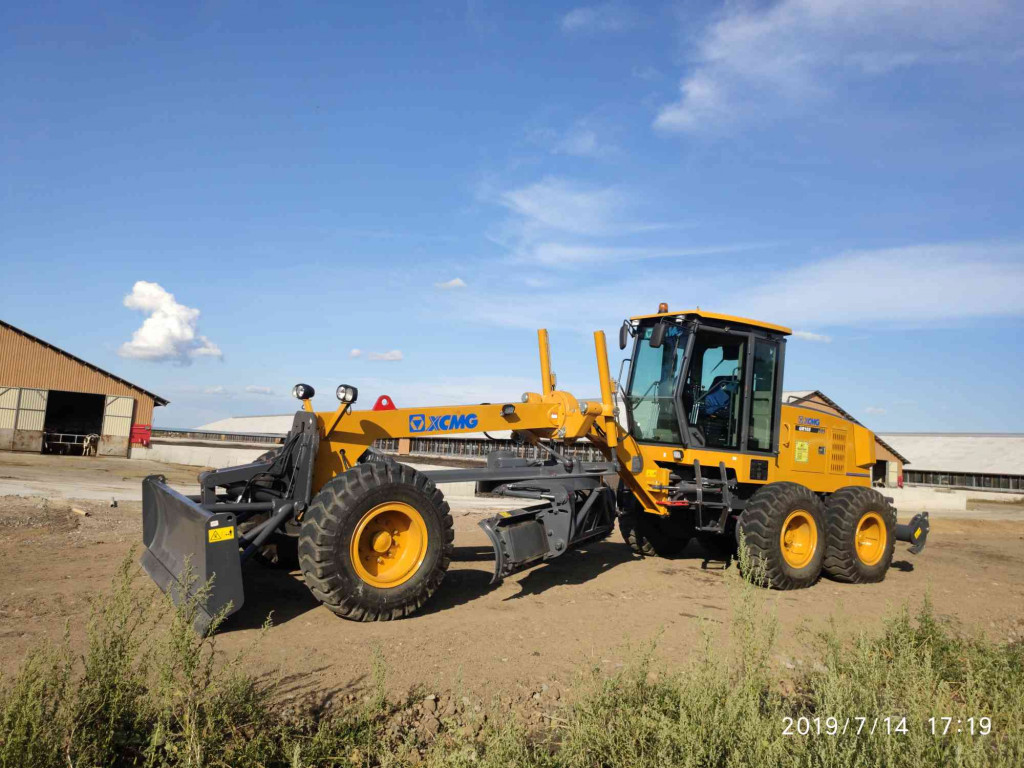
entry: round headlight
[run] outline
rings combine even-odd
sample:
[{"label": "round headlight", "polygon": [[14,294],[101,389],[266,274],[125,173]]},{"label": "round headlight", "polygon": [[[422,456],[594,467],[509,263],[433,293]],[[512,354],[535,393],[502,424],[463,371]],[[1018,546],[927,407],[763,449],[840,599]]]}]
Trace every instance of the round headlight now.
[{"label": "round headlight", "polygon": [[300,400],[306,400],[311,398],[314,396],[315,392],[314,388],[307,384],[300,383],[294,386],[292,392],[294,397]]},{"label": "round headlight", "polygon": [[336,394],[337,398],[340,402],[348,404],[354,403],[356,400],[358,395],[358,391],[356,387],[342,384],[337,387]]}]

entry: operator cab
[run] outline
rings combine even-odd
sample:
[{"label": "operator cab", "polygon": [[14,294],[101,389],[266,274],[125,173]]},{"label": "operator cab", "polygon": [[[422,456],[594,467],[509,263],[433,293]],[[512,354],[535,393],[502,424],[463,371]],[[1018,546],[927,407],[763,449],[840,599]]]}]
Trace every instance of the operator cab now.
[{"label": "operator cab", "polygon": [[620,332],[620,349],[627,347],[630,335],[635,339],[625,397],[630,433],[640,442],[695,449],[764,453],[777,453],[785,338],[791,332],[788,328],[748,319],[700,311],[669,312],[663,303],[657,314],[635,317],[625,321]]}]

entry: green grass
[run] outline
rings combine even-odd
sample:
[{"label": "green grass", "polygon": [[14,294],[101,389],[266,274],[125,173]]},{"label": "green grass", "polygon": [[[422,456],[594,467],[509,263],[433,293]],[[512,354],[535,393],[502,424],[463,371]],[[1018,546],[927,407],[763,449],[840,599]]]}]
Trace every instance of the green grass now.
[{"label": "green grass", "polygon": [[[729,574],[733,617],[725,634],[706,626],[691,658],[672,668],[659,659],[654,643],[631,651],[631,663],[611,677],[597,669],[582,669],[555,716],[534,724],[507,711],[476,714],[471,711],[446,719],[439,735],[430,739],[406,724],[409,702],[389,701],[385,694],[384,651],[376,650],[366,662],[374,683],[361,702],[338,708],[296,710],[278,705],[273,688],[246,672],[246,652],[232,659],[216,653],[215,636],[197,637],[191,629],[196,601],[177,608],[153,601],[130,557],[122,566],[109,593],[94,606],[84,644],[74,653],[69,639],[33,650],[16,675],[0,682],[0,768],[59,768],[136,766],[213,767],[400,766],[412,762],[456,768],[543,766],[571,768],[697,766],[1024,766],[1024,647],[966,634],[936,614],[929,602],[891,614],[880,631],[855,633],[834,625],[814,639],[812,655],[792,670],[778,660],[773,594]],[[990,735],[957,734],[957,719],[991,717]],[[932,735],[929,717],[953,717],[948,735]],[[783,734],[787,718],[793,719],[792,735]]]}]

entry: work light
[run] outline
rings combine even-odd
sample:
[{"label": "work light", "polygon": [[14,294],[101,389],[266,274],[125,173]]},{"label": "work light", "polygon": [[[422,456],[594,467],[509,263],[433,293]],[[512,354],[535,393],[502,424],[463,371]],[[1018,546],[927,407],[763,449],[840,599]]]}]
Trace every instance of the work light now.
[{"label": "work light", "polygon": [[358,391],[356,387],[343,384],[338,386],[336,393],[337,399],[341,402],[347,404],[351,404],[355,402],[358,396]]},{"label": "work light", "polygon": [[299,383],[293,387],[292,393],[294,397],[300,400],[305,400],[310,399],[314,396],[315,392],[314,388],[307,384]]}]

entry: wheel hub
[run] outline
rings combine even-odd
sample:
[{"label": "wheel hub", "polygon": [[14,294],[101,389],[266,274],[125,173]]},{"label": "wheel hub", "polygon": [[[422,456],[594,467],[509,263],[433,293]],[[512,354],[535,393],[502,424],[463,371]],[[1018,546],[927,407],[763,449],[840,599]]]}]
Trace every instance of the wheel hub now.
[{"label": "wheel hub", "polygon": [[425,521],[420,512],[410,505],[402,502],[386,502],[372,508],[363,515],[353,533],[350,546],[350,557],[353,568],[360,579],[378,588],[394,588],[406,582],[416,573],[426,554],[428,537]]},{"label": "wheel hub", "polygon": [[867,512],[860,519],[855,534],[855,545],[857,556],[864,565],[872,566],[878,563],[884,554],[887,542],[887,532],[884,522],[879,514],[875,512]]},{"label": "wheel hub", "polygon": [[817,525],[812,515],[805,510],[795,510],[787,516],[780,533],[780,544],[784,560],[793,568],[802,568],[810,563],[817,549],[818,537]]}]

